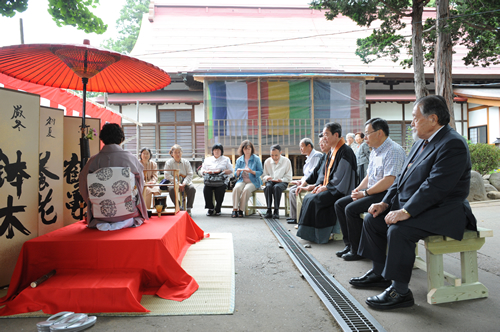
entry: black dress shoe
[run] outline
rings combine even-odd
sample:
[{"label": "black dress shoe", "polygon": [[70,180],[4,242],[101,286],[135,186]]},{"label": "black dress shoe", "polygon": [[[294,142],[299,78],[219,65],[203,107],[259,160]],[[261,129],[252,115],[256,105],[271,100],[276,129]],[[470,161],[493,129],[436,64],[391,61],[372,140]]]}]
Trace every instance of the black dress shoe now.
[{"label": "black dress shoe", "polygon": [[272,217],[274,218],[272,219],[277,219],[278,221],[279,217],[279,214],[278,213],[274,213]]},{"label": "black dress shoe", "polygon": [[348,261],[352,261],[361,260],[365,258],[361,256],[354,253],[350,251],[349,252],[341,256],[344,260]]},{"label": "black dress shoe", "polygon": [[208,210],[206,215],[208,216],[212,216],[214,212],[214,210],[210,209]]},{"label": "black dress shoe", "polygon": [[273,217],[272,214],[271,209],[268,209],[265,215],[264,214],[264,218],[269,219],[271,219]]},{"label": "black dress shoe", "polygon": [[371,268],[365,275],[364,275],[360,277],[351,278],[349,282],[352,285],[356,287],[360,287],[364,288],[375,287],[386,288],[388,287],[393,283],[389,280],[387,280],[380,275],[375,274]]},{"label": "black dress shoe", "polygon": [[393,287],[389,287],[382,293],[378,295],[370,297],[366,300],[366,304],[367,304],[371,307],[382,310],[386,310],[398,308],[409,307],[414,305],[414,300],[412,292],[410,290],[404,295],[397,293]]},{"label": "black dress shoe", "polygon": [[345,246],[345,248],[343,250],[335,252],[337,253],[335,254],[339,257],[343,257],[342,256],[350,251],[350,246]]},{"label": "black dress shoe", "polygon": [[287,223],[290,224],[297,224],[297,220],[295,219],[289,218],[288,220],[287,218]]}]

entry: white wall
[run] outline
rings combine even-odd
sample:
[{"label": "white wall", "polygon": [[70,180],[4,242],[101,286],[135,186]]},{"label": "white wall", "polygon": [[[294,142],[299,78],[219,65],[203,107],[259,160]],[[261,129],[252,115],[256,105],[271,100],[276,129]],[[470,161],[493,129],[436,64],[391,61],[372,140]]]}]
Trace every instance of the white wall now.
[{"label": "white wall", "polygon": [[194,105],[195,115],[195,122],[204,122],[205,118],[204,108],[204,104]]},{"label": "white wall", "polygon": [[[139,107],[139,122],[144,123],[157,123],[156,116],[156,105],[140,104]],[[127,116],[133,119],[137,119],[136,108],[135,103],[130,105],[126,105],[122,106],[122,114]],[[132,123],[124,119],[123,118],[123,123]]]},{"label": "white wall", "polygon": [[489,143],[490,143],[494,142],[497,138],[500,138],[500,120],[499,107],[489,107],[489,125],[488,129],[489,139]]},{"label": "white wall", "polygon": [[[379,117],[388,121],[401,120],[402,108],[401,104],[385,102],[381,103],[376,103],[371,105],[371,118]],[[411,111],[410,114],[411,116]]]},{"label": "white wall", "polygon": [[487,125],[487,112],[486,108],[482,109],[481,109],[469,112],[469,127],[473,127]]}]

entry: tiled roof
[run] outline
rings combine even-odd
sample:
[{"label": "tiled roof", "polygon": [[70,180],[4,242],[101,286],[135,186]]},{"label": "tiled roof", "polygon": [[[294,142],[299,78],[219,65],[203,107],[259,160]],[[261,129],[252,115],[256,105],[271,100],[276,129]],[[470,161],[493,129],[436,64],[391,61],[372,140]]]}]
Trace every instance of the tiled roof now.
[{"label": "tiled roof", "polygon": [[[387,58],[378,59],[370,64],[365,64],[354,54],[356,47],[356,39],[369,35],[371,30],[357,25],[348,18],[340,16],[333,21],[327,21],[322,11],[309,9],[306,0],[301,6],[293,2],[289,6],[281,5],[273,6],[271,1],[267,6],[249,5],[223,5],[227,2],[216,1],[214,5],[202,5],[203,1],[193,1],[185,0],[182,4],[169,1],[165,4],[155,3],[149,14],[144,15],[140,34],[132,55],[156,65],[170,73],[191,72],[250,71],[255,70],[267,72],[332,72],[380,74],[403,74],[412,75],[413,69],[404,69]],[[500,66],[488,68],[474,67],[465,67],[461,59],[465,54],[465,49],[457,47],[453,62],[453,75],[500,75]],[[434,16],[434,9],[425,9],[424,16]],[[433,75],[433,68],[427,66],[424,71],[429,75]],[[409,25],[407,35],[411,35]]]}]

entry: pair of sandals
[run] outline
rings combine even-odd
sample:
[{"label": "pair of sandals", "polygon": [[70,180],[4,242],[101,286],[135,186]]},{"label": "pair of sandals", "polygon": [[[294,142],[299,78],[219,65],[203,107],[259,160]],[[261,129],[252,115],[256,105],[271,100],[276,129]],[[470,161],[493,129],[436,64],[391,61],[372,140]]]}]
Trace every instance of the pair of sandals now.
[{"label": "pair of sandals", "polygon": [[37,323],[37,332],[55,332],[57,331],[72,332],[82,331],[94,325],[96,321],[97,317],[95,316],[88,316],[87,314],[70,312],[60,312],[50,317],[45,321]]},{"label": "pair of sandals", "polygon": [[237,211],[232,211],[232,213],[231,217],[234,218],[238,218],[236,217],[243,218],[244,216],[243,211],[239,210]]}]

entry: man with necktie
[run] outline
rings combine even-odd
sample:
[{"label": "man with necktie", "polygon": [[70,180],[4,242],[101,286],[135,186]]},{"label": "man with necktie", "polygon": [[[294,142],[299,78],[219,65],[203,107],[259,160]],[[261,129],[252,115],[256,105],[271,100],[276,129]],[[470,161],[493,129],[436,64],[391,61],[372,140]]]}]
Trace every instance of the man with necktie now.
[{"label": "man with necktie", "polygon": [[415,245],[419,240],[431,235],[442,235],[461,240],[465,229],[476,230],[476,220],[466,199],[469,193],[471,164],[470,156],[467,144],[464,138],[448,125],[450,117],[445,100],[440,96],[427,96],[416,101],[413,110],[412,126],[414,138],[420,139],[413,146],[403,166],[403,170],[380,203],[372,204],[367,212],[371,214],[365,217],[358,254],[372,260],[373,268],[361,277],[351,278],[350,284],[357,287],[389,287],[379,295],[369,297],[365,302],[372,307],[381,310],[412,306],[414,302],[413,296],[408,287],[415,258]]}]

